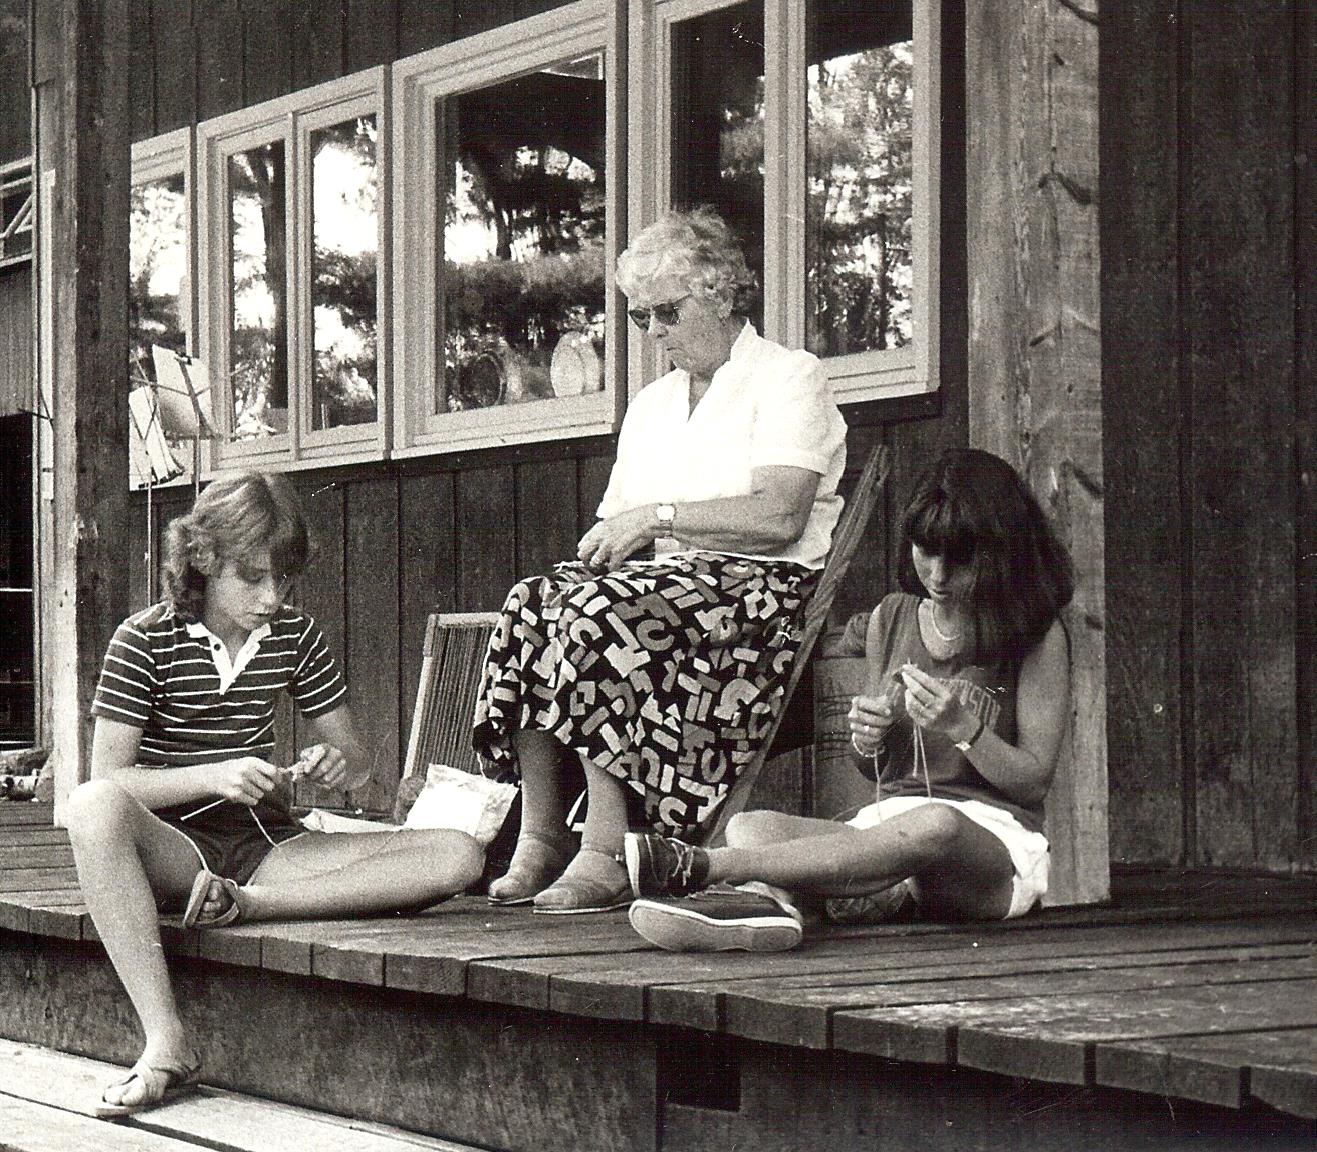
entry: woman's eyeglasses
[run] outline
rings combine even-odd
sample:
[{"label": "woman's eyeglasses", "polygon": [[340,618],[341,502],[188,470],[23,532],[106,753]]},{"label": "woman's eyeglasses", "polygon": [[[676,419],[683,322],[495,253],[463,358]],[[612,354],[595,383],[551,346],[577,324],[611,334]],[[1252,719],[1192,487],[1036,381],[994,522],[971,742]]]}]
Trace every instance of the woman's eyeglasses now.
[{"label": "woman's eyeglasses", "polygon": [[679,305],[690,296],[688,294],[675,300],[654,305],[650,308],[634,308],[628,310],[628,314],[634,323],[643,331],[648,331],[652,316],[658,319],[660,323],[666,327],[673,327],[680,320]]}]

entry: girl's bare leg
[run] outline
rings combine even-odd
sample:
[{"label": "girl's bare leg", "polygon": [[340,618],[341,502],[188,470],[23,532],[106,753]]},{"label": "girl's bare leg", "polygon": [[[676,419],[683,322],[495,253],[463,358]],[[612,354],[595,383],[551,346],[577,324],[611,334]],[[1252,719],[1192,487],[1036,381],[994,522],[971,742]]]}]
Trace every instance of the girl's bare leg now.
[{"label": "girl's bare leg", "polygon": [[942,915],[1001,918],[1009,908],[1014,868],[1005,846],[991,833],[946,804],[930,804],[897,815],[869,829],[857,829],[833,822],[763,811],[740,814],[729,823],[727,847],[710,850],[709,883],[741,883],[758,880],[786,890],[817,896],[852,896],[881,890],[913,875],[918,878],[925,901]]},{"label": "girl's bare leg", "polygon": [[[154,816],[120,786],[104,779],[81,784],[69,797],[66,818],[83,896],[106,951],[137,1013],[145,1034],[144,1060],[157,1067],[186,1067],[195,1061],[194,1050],[181,1019],[170,982],[160,938],[156,895],[179,900],[187,894],[202,864],[183,836]],[[134,1081],[121,1091],[117,1085],[107,1089],[106,1101],[113,1104],[137,1104],[146,1092],[142,1081]]]}]

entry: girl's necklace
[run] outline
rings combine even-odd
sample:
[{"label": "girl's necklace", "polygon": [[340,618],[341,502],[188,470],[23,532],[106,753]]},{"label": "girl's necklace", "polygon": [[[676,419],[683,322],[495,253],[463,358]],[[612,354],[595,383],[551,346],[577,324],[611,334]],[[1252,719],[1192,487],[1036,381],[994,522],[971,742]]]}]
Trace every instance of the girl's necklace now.
[{"label": "girl's necklace", "polygon": [[959,641],[963,634],[963,630],[950,634],[943,632],[937,622],[937,602],[930,600],[930,622],[935,635],[945,644],[951,645]]}]

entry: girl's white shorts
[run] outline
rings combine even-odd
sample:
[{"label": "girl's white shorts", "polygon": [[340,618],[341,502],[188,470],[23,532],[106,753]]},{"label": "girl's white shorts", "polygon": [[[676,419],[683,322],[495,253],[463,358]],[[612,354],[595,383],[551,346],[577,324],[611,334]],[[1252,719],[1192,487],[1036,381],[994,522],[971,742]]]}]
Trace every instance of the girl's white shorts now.
[{"label": "girl's white shorts", "polygon": [[[1049,846],[1046,836],[1026,829],[1010,812],[980,801],[933,798],[918,796],[885,797],[863,808],[845,823],[860,829],[870,828],[899,814],[927,804],[945,804],[955,809],[999,839],[1008,851],[1014,867],[1012,898],[1006,918],[1018,917],[1031,910],[1048,889],[1050,859]],[[918,901],[919,895],[918,882],[911,880],[912,891]]]}]

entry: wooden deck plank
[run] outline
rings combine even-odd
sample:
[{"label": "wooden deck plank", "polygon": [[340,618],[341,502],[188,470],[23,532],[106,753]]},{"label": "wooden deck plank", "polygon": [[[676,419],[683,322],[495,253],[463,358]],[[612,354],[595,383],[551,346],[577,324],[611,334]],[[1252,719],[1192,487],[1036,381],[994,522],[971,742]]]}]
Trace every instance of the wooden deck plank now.
[{"label": "wooden deck plank", "polygon": [[68,834],[64,829],[44,826],[38,824],[7,826],[0,822],[0,842],[6,848],[17,848],[31,846],[69,845]]},{"label": "wooden deck plank", "polygon": [[30,868],[65,868],[73,866],[73,856],[71,847],[67,845],[52,844],[16,847],[0,846],[0,868],[7,869]]},{"label": "wooden deck plank", "polygon": [[[1252,943],[1306,943],[1314,938],[1311,918],[1279,918],[1274,921],[1248,921],[1222,924],[1198,922],[1164,925],[1151,924],[1123,930],[1104,927],[1064,929],[1033,935],[1002,934],[922,936],[873,935],[858,955],[853,947],[842,948],[836,955],[810,946],[794,954],[806,959],[791,964],[789,976],[776,972],[784,991],[783,1000],[812,1015],[833,1001],[832,990],[852,983],[867,984],[884,974],[910,967],[914,956],[921,966],[946,965],[962,971],[987,962],[1093,956],[1201,947],[1241,946]],[[654,1023],[716,1029],[723,1027],[722,996],[743,990],[744,982],[775,974],[762,956],[758,965],[745,963],[734,971],[716,961],[709,982],[693,979],[687,984],[649,988],[647,1019]],[[799,1019],[787,1019],[782,1026],[794,1030],[804,1027]],[[818,996],[810,997],[808,989],[819,989]],[[848,1007],[844,996],[838,1006]]]},{"label": "wooden deck plank", "polygon": [[197,1152],[197,1145],[147,1131],[110,1124],[78,1114],[20,1100],[0,1094],[0,1147],[11,1152]]},{"label": "wooden deck plank", "polygon": [[1042,992],[1047,997],[1106,991],[1175,988],[1189,980],[1199,984],[1222,984],[1317,975],[1317,958],[1308,950],[1282,946],[1271,948],[1220,951],[1161,952],[1145,954],[1040,958],[1024,955],[967,969],[964,963],[927,967],[922,963],[892,969],[881,981],[848,984],[839,981],[810,988],[800,980],[765,985],[755,981],[743,990],[723,992],[724,1031],[745,1038],[818,1049],[830,1047],[832,1015],[839,1011],[954,1001],[1007,999]]},{"label": "wooden deck plank", "polygon": [[[419,1148],[440,1152],[473,1152],[466,1146],[210,1088],[203,1088],[135,1118],[130,1126],[98,1124],[103,1139],[99,1152],[115,1152],[114,1134],[143,1131],[183,1141],[188,1148],[221,1146],[230,1152],[265,1152],[273,1148],[297,1149],[301,1152],[335,1152],[347,1146],[353,1152],[416,1152]],[[122,1067],[39,1047],[0,1040],[0,1101],[11,1097],[64,1115],[79,1114],[89,1117],[105,1085],[123,1076]]]},{"label": "wooden deck plank", "polygon": [[0,893],[23,892],[40,888],[64,888],[76,885],[77,881],[76,870],[71,865],[61,868],[27,868],[23,867],[7,868],[0,872]]},{"label": "wooden deck plank", "polygon": [[1183,1036],[1294,1026],[1317,1026],[1317,979],[1296,979],[1230,985],[1230,999],[1223,999],[1218,986],[1169,988],[1141,998],[1122,991],[1052,998],[1032,996],[989,1002],[961,1001],[836,1013],[833,1022],[833,1047],[919,1062],[950,1063],[1047,1082],[1091,1084],[1091,1057],[1096,1044],[1113,1040]]},{"label": "wooden deck plank", "polygon": [[1161,1094],[1239,1109],[1250,1094],[1265,1103],[1308,1118],[1317,1118],[1317,1028],[1230,1033],[1225,1035],[1153,1041],[1129,1041],[1097,1044],[1094,1063],[1095,1082],[1101,1085],[1147,1091],[1147,1084],[1161,1084]]},{"label": "wooden deck plank", "polygon": [[45,802],[27,801],[0,801],[0,828],[6,829],[23,826],[53,827],[53,805]]}]

